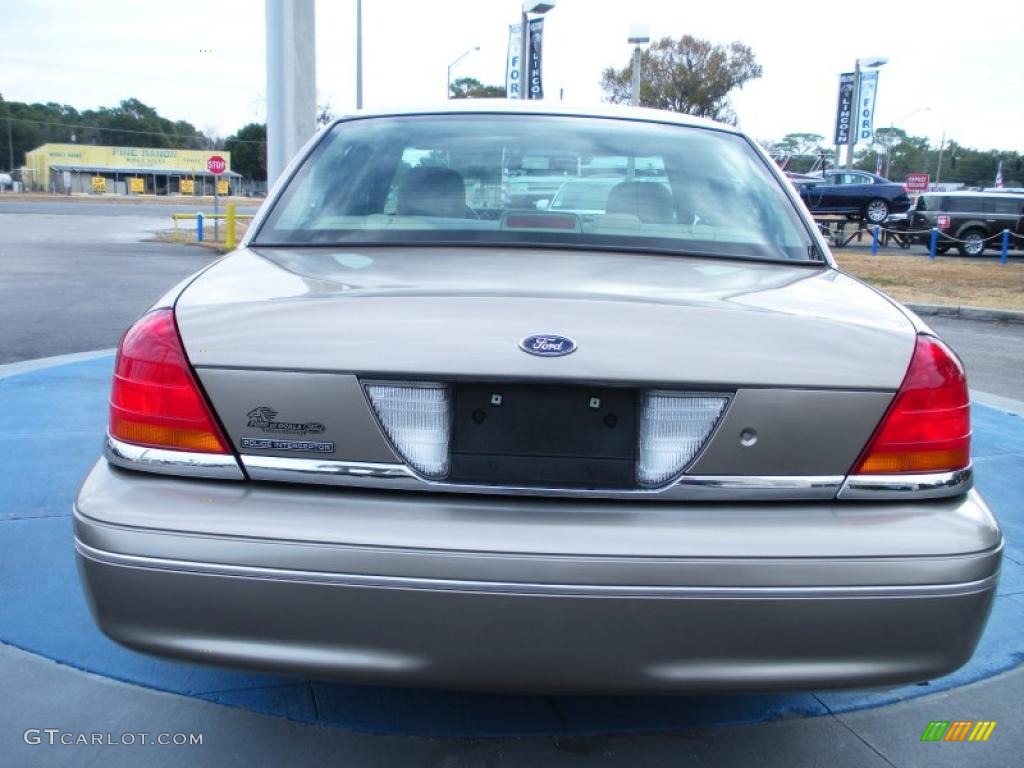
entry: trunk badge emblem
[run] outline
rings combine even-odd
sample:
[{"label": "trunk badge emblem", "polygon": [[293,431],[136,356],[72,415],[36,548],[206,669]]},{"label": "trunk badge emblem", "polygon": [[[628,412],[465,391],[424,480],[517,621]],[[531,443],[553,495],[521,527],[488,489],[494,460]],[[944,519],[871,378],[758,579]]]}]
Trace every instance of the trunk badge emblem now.
[{"label": "trunk badge emblem", "polygon": [[540,356],[562,356],[570,354],[576,350],[576,343],[571,339],[563,336],[550,334],[538,334],[526,337],[520,341],[519,346],[521,350],[530,354]]}]

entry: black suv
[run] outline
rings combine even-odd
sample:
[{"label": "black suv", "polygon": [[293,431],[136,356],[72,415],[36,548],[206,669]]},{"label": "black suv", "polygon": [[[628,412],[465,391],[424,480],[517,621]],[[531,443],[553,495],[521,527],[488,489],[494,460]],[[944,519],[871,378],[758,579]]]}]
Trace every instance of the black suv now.
[{"label": "black suv", "polygon": [[[1019,236],[1010,238],[1010,248],[1024,248],[1024,194],[1001,192],[951,192],[922,194],[910,216],[907,228],[912,232],[937,227],[941,233],[937,246],[938,253],[944,253],[955,245],[962,256],[978,256],[987,248],[1000,248],[998,236],[1006,229]],[[930,232],[912,235],[913,242],[929,244]],[[947,238],[955,238],[955,242]]]}]

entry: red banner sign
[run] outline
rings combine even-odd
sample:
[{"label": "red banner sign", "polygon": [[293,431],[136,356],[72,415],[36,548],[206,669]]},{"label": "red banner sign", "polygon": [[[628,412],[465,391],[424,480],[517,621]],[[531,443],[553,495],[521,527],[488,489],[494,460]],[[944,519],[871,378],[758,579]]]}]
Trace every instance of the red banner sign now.
[{"label": "red banner sign", "polygon": [[922,192],[927,190],[930,182],[930,177],[928,173],[908,173],[906,179],[907,190],[913,192]]}]

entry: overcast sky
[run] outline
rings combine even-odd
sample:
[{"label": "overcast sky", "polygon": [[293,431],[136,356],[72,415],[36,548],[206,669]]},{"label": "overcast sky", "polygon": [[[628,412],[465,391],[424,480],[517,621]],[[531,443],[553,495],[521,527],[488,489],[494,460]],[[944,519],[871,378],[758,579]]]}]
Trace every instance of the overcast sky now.
[{"label": "overcast sky", "polygon": [[[941,132],[967,146],[1024,151],[1024,107],[1022,101],[1024,2],[1014,1],[848,3],[812,1],[558,0],[546,23],[544,88],[548,97],[580,102],[601,100],[600,73],[608,65],[625,66],[631,52],[626,40],[630,23],[648,23],[653,37],[690,34],[722,43],[738,40],[752,47],[765,75],[733,95],[741,126],[757,139],[776,139],[790,132],[815,132],[831,138],[839,72],[851,70],[855,57],[884,55],[890,62],[880,72],[876,126],[896,125],[938,143]],[[0,9],[0,93],[10,100],[66,103],[80,109],[111,105],[133,96],[157,108],[166,117],[185,120],[223,136],[265,115],[264,3],[260,0],[177,0],[169,2],[6,0]],[[504,83],[508,24],[518,20],[520,0],[363,0],[366,107],[444,99],[447,64],[468,48],[481,46],[459,63],[452,77],[473,76],[488,83]],[[354,108],[354,0],[317,0],[317,91],[338,113]]]}]

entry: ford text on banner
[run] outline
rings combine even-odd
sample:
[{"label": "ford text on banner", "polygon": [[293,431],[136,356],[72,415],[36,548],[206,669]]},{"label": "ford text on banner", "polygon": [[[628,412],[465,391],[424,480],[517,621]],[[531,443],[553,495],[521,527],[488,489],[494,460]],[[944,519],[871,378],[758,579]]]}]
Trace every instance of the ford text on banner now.
[{"label": "ford text on banner", "polygon": [[842,73],[840,77],[834,139],[834,145],[849,145],[851,136],[851,124],[853,117],[853,103],[854,73]]},{"label": "ford text on banner", "polygon": [[522,29],[520,24],[511,24],[509,28],[509,37],[506,74],[506,97],[512,99],[522,98],[521,85],[523,79],[521,61]]},{"label": "ford text on banner", "polygon": [[530,21],[528,27],[529,40],[528,61],[528,87],[527,98],[533,100],[543,98],[542,72],[542,54],[543,18],[538,18]]},{"label": "ford text on banner", "polygon": [[875,71],[861,72],[861,81],[859,91],[859,102],[857,120],[857,130],[855,143],[871,143],[874,139],[873,124],[879,72]]}]

